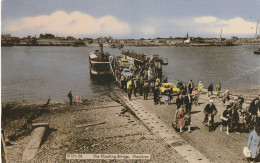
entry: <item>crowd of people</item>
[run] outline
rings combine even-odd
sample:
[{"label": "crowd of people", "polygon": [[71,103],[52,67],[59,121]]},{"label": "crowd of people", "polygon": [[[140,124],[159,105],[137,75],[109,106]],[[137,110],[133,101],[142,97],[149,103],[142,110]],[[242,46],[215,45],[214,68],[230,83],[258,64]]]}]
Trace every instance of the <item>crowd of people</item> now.
[{"label": "crowd of people", "polygon": [[[228,89],[221,95],[222,99],[221,100],[225,109],[220,117],[221,119],[220,131],[223,131],[226,127],[226,133],[229,135],[231,131],[235,131],[239,134],[245,130],[245,126],[251,126],[250,130],[253,129],[249,136],[247,144],[245,148],[247,148],[252,152],[248,160],[253,161],[258,157],[259,153],[260,139],[260,94],[257,98],[253,99],[248,108],[243,108],[244,98],[240,96],[237,100],[231,100],[230,95]],[[180,81],[177,82],[176,87],[179,89],[177,97],[175,102],[177,107],[177,110],[175,114],[174,127],[181,133],[183,133],[183,128],[187,127],[188,132],[191,133],[191,115],[192,105],[199,105],[198,100],[200,93],[203,88],[201,80],[196,87],[191,79],[187,85]],[[145,80],[148,78],[142,77],[139,78],[131,76],[132,77],[127,78],[126,86],[120,85],[123,90],[127,92],[129,100],[131,100],[132,93],[135,97],[139,95],[144,97],[142,98],[146,101],[149,93],[153,95],[155,105],[159,103],[160,99],[159,97],[163,94],[167,94],[172,95],[172,87],[171,87],[162,93],[161,88],[163,83],[158,77],[154,82],[150,80]],[[205,107],[203,111],[205,115],[203,122],[203,124],[207,124],[209,117],[214,125],[214,117],[218,112],[217,108],[214,103],[213,99],[210,98],[209,103]],[[213,83],[211,83],[208,88],[207,93],[210,97],[213,92]],[[217,97],[220,97],[221,83],[216,86],[216,93]],[[82,100],[78,93],[76,94],[76,102],[78,106]],[[73,97],[71,91],[69,92],[68,97],[70,100],[70,105],[72,105],[72,101]],[[169,99],[173,99],[172,97]]]},{"label": "crowd of people", "polygon": [[[165,83],[168,83],[167,78],[163,79],[162,76],[161,71],[153,60],[148,60],[142,65],[129,65],[129,67],[125,67],[117,63],[118,67],[115,69],[114,74],[115,81],[118,86],[127,93],[129,100],[132,100],[132,95],[136,96],[143,96],[143,100],[147,100],[150,93],[153,96],[154,105],[160,104],[163,100],[162,97],[166,95],[170,103],[173,99],[173,95],[177,95],[176,102],[177,110],[175,114],[174,125],[181,134],[185,125],[188,129],[188,132],[191,133],[191,121],[192,105],[199,105],[199,97],[204,87],[203,83],[200,80],[196,87],[194,83],[191,79],[187,84],[178,80],[176,84],[170,85],[162,90]],[[225,108],[221,116],[221,120],[220,131],[223,131],[225,127],[228,135],[235,130],[238,134],[244,131],[246,125],[251,127],[253,130],[250,134],[247,145],[248,148],[252,151],[251,160],[255,160],[259,153],[260,134],[260,95],[252,101],[248,108],[243,108],[244,98],[240,96],[237,100],[231,100],[228,89],[222,93],[221,83],[220,82],[215,86],[216,98],[220,98]],[[213,83],[210,83],[207,89],[207,93],[209,98],[209,103],[205,107],[203,111],[205,115],[203,122],[206,125],[210,119],[214,125],[214,118],[218,111],[216,106],[211,98],[213,94],[214,88]],[[82,101],[78,93],[76,97],[77,105]],[[68,95],[70,101],[70,105],[72,105],[72,95],[70,91]],[[179,90],[176,92],[172,91],[175,87]],[[125,74],[125,68],[130,71]]]},{"label": "crowd of people", "polygon": [[[248,141],[247,146],[252,152],[252,154],[249,159],[254,161],[259,154],[260,134],[260,95],[252,101],[248,108],[243,108],[244,99],[241,95],[237,100],[231,100],[230,95],[228,90],[224,91],[221,95],[221,83],[218,83],[215,90],[217,98],[221,98],[222,103],[225,108],[221,116],[222,121],[220,127],[220,131],[223,131],[226,127],[226,133],[229,135],[232,130],[239,134],[245,130],[246,125],[254,130],[250,134]],[[174,125],[180,133],[183,133],[183,128],[186,127],[188,128],[188,132],[191,133],[191,115],[192,105],[199,105],[198,100],[201,91],[204,87],[201,81],[198,84],[196,88],[192,80],[191,79],[187,85],[180,81],[176,82],[176,86],[179,90],[176,100],[177,112],[176,110]],[[147,101],[148,94],[149,92],[153,93],[154,103],[155,105],[160,103],[160,96],[167,94],[172,101],[173,92],[171,87],[162,93],[161,88],[163,83],[158,79],[154,82],[145,80],[141,77],[142,78],[130,78],[127,83],[127,88],[126,88],[128,95],[130,101],[131,99],[132,89],[136,97],[138,92],[141,95],[143,95],[143,99]],[[205,115],[203,123],[207,124],[209,116],[214,125],[214,117],[218,112],[217,108],[214,103],[213,99],[210,99],[209,104],[206,105],[203,111]],[[213,94],[213,83],[210,83],[207,90],[207,93],[209,97]]]}]

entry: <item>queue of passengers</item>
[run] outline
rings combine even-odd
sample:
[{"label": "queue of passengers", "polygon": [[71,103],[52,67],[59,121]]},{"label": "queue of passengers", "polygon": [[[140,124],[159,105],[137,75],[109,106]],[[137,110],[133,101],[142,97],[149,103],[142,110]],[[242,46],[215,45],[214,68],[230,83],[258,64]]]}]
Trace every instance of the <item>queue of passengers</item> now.
[{"label": "queue of passengers", "polygon": [[[249,107],[245,110],[242,106],[244,102],[244,98],[240,96],[236,101],[230,99],[229,91],[227,90],[223,93],[222,102],[226,107],[221,116],[221,121],[220,131],[223,131],[225,127],[227,135],[229,135],[230,131],[234,131],[239,134],[244,131],[246,125],[251,126],[254,130],[249,134],[248,142],[245,148],[249,150],[252,154],[247,158],[251,161],[256,159],[259,155],[260,133],[260,95],[251,102]],[[176,86],[180,91],[178,96],[176,100],[177,110],[175,114],[175,121],[173,125],[182,133],[184,126],[188,126],[188,132],[191,133],[191,112],[193,104],[198,105],[198,98],[199,94],[203,88],[201,80],[195,89],[194,84],[191,79],[187,85],[180,81],[178,81]],[[126,91],[127,91],[129,100],[131,100],[132,89],[136,97],[138,93],[144,97],[143,99],[147,101],[148,92],[152,92],[154,97],[154,102],[155,106],[160,100],[161,93],[160,88],[162,84],[158,78],[155,82],[153,82],[142,76],[141,77],[131,78],[127,78]],[[203,123],[207,124],[209,114],[214,125],[214,117],[217,113],[217,109],[214,104],[212,99],[210,99],[210,103],[205,106],[204,111],[205,117]],[[216,92],[217,98],[219,98],[221,89],[221,82],[216,87]],[[170,89],[166,89],[163,93],[169,95],[170,99],[172,99],[172,86]],[[208,94],[210,97],[213,93],[213,83],[211,83],[208,88]],[[125,88],[123,85],[122,87],[124,90]]]},{"label": "queue of passengers", "polygon": [[[139,94],[143,97],[144,100],[147,100],[149,92],[153,93],[154,103],[155,105],[159,103],[162,95],[168,95],[170,100],[174,99],[173,98],[173,91],[172,87],[168,88],[163,92],[161,90],[162,83],[168,80],[161,82],[159,78],[154,81],[154,76],[150,76],[152,73],[151,67],[149,64],[148,68],[142,67],[140,66],[131,68],[133,76],[125,76],[121,74],[119,75],[121,78],[120,83],[120,87],[128,93],[128,97],[130,101],[133,93],[135,97]],[[242,130],[241,129],[243,126],[244,128],[246,123],[256,123],[256,118],[258,114],[260,117],[259,103],[260,105],[260,97],[253,100],[248,109],[249,110],[245,110],[241,107],[245,100],[240,96],[236,102],[230,100],[229,90],[226,90],[223,95],[222,100],[223,104],[225,104],[226,108],[222,115],[222,124],[220,130],[222,131],[224,127],[228,128],[226,130],[227,134],[229,134],[230,130],[236,130],[239,134]],[[181,108],[185,109],[184,114],[190,114],[192,109],[192,105],[198,105],[198,98],[201,91],[204,87],[201,81],[198,84],[196,89],[192,80],[190,80],[188,84],[178,80],[176,86],[179,90],[179,94],[176,100],[177,109]],[[220,95],[221,87],[221,83],[218,83],[216,87],[216,91],[217,99]],[[208,94],[210,97],[213,93],[213,82],[208,87]],[[206,119],[205,117],[204,123],[206,123]],[[245,119],[249,117],[252,119]]]}]

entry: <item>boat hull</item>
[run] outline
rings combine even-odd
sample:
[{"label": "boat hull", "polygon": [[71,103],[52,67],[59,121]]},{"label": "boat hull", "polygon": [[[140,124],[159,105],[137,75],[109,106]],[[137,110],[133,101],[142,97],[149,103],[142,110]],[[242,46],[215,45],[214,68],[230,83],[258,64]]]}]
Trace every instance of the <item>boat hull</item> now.
[{"label": "boat hull", "polygon": [[254,51],[254,54],[260,55],[260,51]]},{"label": "boat hull", "polygon": [[98,79],[109,79],[113,77],[113,73],[110,62],[104,62],[100,61],[100,62],[90,60],[90,64],[89,68],[90,70],[90,74],[91,78]]}]

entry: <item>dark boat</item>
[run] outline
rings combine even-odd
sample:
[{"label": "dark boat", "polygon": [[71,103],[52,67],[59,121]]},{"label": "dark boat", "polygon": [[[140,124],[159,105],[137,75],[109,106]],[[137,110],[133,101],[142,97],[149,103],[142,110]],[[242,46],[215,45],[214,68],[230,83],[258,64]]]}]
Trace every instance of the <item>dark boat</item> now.
[{"label": "dark boat", "polygon": [[256,51],[254,51],[254,54],[260,55],[260,48]]},{"label": "dark boat", "polygon": [[112,78],[113,76],[113,72],[110,61],[109,62],[110,54],[106,53],[106,55],[103,51],[103,44],[100,44],[100,50],[96,50],[95,52],[90,53],[89,58],[90,69],[90,73],[91,77],[96,78],[104,79],[107,78]]}]

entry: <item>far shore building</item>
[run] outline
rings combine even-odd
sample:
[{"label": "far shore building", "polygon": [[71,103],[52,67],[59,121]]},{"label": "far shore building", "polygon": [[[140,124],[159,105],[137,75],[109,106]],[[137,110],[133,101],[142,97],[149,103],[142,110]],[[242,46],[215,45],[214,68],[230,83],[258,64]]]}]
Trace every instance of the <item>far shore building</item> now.
[{"label": "far shore building", "polygon": [[168,38],[167,40],[167,44],[171,45],[182,44],[184,40],[184,38]]}]

